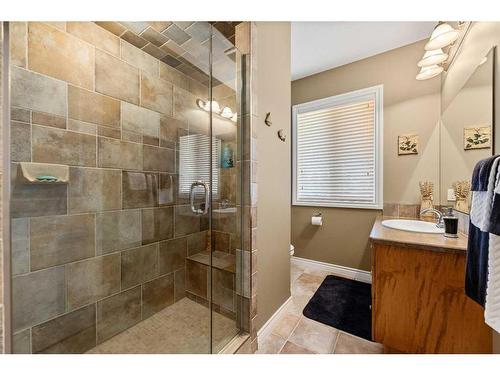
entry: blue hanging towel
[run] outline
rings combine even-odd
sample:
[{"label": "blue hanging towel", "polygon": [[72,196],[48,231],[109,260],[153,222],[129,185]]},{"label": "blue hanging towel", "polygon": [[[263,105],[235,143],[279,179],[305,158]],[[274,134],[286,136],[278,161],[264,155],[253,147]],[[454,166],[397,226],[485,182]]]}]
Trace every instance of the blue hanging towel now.
[{"label": "blue hanging towel", "polygon": [[496,171],[498,167],[498,161],[493,169],[494,162],[499,156],[494,156],[478,162],[473,171],[471,187],[473,196],[470,217],[468,244],[466,264],[465,287],[466,295],[484,307],[486,298],[486,293],[488,277],[489,232],[481,230],[481,222],[487,214],[488,208],[494,202],[489,202],[487,192],[490,175],[496,176]]},{"label": "blue hanging towel", "polygon": [[498,156],[493,156],[486,159],[479,161],[476,165],[473,172],[471,184],[471,191],[487,191],[489,179],[491,172],[492,167],[495,160]]},{"label": "blue hanging towel", "polygon": [[466,295],[484,307],[486,298],[486,293],[488,270],[489,233],[483,232],[481,231],[470,222],[469,229],[465,282],[465,291]]}]

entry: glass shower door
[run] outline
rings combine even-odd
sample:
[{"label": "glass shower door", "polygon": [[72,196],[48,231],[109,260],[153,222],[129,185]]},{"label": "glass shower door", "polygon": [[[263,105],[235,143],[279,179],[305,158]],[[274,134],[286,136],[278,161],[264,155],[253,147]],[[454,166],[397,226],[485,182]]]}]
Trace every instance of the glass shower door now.
[{"label": "glass shower door", "polygon": [[10,214],[11,224],[12,348],[15,353],[205,353],[211,352],[210,289],[211,242],[209,206],[206,196],[207,186],[211,188],[211,149],[219,147],[210,138],[210,113],[198,106],[198,100],[206,103],[210,97],[210,44],[211,26],[205,22],[172,23],[174,22],[10,22],[10,171],[11,179]]},{"label": "glass shower door", "polygon": [[212,27],[211,84],[212,103],[211,122],[212,135],[216,142],[212,147],[212,157],[215,161],[212,173],[211,246],[211,274],[212,352],[217,353],[238,334],[241,328],[239,311],[242,307],[239,301],[241,290],[236,283],[241,283],[242,269],[238,256],[241,248],[241,217],[240,188],[241,170],[238,156],[241,152],[239,132],[241,125],[239,113],[239,105],[241,98],[242,83],[238,76],[241,71],[238,67],[241,55],[232,42],[234,35],[228,35],[235,30],[223,29],[225,34],[218,30],[216,25]]},{"label": "glass shower door", "polygon": [[241,331],[243,264],[241,237],[242,220],[240,147],[242,130],[239,112],[243,94],[239,53],[234,47],[234,26],[218,28],[207,22],[165,22],[9,22],[10,138],[6,143],[10,148],[10,203],[10,248],[11,314],[11,344],[13,353],[217,353]]}]

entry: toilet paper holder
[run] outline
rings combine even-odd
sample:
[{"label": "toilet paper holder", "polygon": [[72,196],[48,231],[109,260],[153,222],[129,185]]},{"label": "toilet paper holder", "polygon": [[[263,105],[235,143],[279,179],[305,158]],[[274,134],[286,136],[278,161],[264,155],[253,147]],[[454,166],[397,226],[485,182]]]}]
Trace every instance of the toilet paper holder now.
[{"label": "toilet paper holder", "polygon": [[314,226],[321,226],[323,225],[322,218],[322,213],[320,212],[315,212],[311,218],[311,224]]}]

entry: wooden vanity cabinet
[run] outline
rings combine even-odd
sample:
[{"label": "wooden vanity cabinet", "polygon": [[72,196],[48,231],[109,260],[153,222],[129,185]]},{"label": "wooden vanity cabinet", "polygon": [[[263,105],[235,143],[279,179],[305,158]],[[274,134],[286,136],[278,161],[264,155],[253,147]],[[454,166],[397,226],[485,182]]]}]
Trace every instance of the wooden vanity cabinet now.
[{"label": "wooden vanity cabinet", "polygon": [[465,251],[455,252],[409,248],[401,244],[379,243],[372,241],[372,333],[374,341],[382,343],[387,352],[420,353],[492,353],[492,331],[484,322],[484,311],[480,306],[466,296],[464,292],[465,258]]}]

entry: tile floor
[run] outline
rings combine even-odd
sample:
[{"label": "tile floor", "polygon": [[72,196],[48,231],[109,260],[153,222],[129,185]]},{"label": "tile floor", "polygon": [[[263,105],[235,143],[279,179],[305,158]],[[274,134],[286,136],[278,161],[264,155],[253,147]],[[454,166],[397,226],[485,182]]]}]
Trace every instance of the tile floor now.
[{"label": "tile floor", "polygon": [[[209,309],[187,298],[184,298],[156,314],[106,341],[86,353],[91,354],[158,354],[162,353],[175,354],[187,353],[196,354],[208,353],[209,337]],[[213,351],[218,353],[237,333],[236,325],[233,320],[214,312],[214,324],[213,328],[214,346]]]},{"label": "tile floor", "polygon": [[328,273],[297,265],[292,262],[291,273],[291,289],[292,299],[271,326],[267,332],[269,332],[265,337],[259,338],[259,347],[258,354],[327,354],[331,353],[338,354],[381,354],[383,350],[382,345],[368,341],[307,318],[301,314],[303,309]]}]

